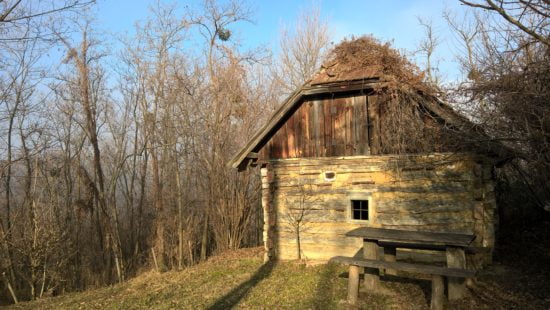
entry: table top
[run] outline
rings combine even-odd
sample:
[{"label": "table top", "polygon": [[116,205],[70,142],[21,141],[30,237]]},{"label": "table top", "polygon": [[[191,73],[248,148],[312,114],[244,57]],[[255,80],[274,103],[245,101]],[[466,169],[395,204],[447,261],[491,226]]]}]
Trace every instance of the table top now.
[{"label": "table top", "polygon": [[471,244],[475,237],[473,234],[440,233],[414,231],[391,229],[367,227],[362,227],[349,231],[345,236],[352,237],[358,237],[366,239],[389,242],[408,242],[452,246],[465,247]]}]

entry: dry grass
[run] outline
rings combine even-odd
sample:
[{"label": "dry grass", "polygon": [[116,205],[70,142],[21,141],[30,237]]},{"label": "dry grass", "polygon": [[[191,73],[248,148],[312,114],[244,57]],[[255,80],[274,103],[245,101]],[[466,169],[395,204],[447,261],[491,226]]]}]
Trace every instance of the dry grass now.
[{"label": "dry grass", "polygon": [[[262,265],[261,249],[257,248],[228,252],[215,257],[206,262],[180,272],[168,272],[164,273],[148,272],[123,284],[79,293],[75,293],[12,306],[11,309],[211,309],[347,309],[345,301],[347,284],[346,272],[345,268],[332,265],[307,266],[298,262],[286,262],[273,265]],[[550,305],[550,296],[545,288],[548,281],[543,279],[548,272],[541,269],[528,271],[502,260],[481,273],[465,299],[448,305],[448,309],[547,309]],[[409,278],[399,277],[385,277],[383,283],[387,289],[384,295],[372,294],[365,292],[360,292],[360,309],[429,309],[431,282],[422,277]]]},{"label": "dry grass", "polygon": [[337,277],[343,270],[325,266],[306,267],[302,264],[292,263],[283,263],[275,265],[262,265],[261,248],[228,252],[214,257],[206,262],[179,272],[168,272],[160,274],[153,272],[147,272],[123,284],[79,293],[75,293],[12,306],[13,309],[145,309],[226,309],[232,307],[255,309],[264,308],[338,308],[341,300],[345,297],[345,279]]}]

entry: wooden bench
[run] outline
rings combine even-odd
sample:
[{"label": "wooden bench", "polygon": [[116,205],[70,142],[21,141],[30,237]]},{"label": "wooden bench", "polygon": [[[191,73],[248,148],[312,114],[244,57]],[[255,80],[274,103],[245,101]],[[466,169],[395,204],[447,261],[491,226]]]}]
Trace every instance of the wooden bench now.
[{"label": "wooden bench", "polygon": [[357,304],[358,295],[360,267],[379,269],[388,269],[397,270],[414,273],[428,274],[432,276],[432,286],[431,309],[438,310],[443,309],[443,305],[445,300],[444,289],[444,277],[466,278],[475,276],[475,271],[465,269],[444,267],[428,265],[399,262],[392,262],[341,256],[331,258],[330,262],[335,263],[345,264],[350,266],[349,272],[348,289],[348,302],[353,305]]}]

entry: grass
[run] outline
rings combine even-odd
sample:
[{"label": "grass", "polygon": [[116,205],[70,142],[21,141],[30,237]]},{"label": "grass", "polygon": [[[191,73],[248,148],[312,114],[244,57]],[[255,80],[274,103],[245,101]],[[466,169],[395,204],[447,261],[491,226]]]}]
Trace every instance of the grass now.
[{"label": "grass", "polygon": [[[349,309],[345,301],[347,290],[347,270],[343,267],[328,265],[307,266],[299,262],[282,262],[275,264],[263,264],[260,247],[229,252],[213,257],[208,261],[178,272],[155,273],[147,272],[122,284],[14,305],[9,309],[227,309],[231,308],[248,309]],[[550,257],[545,249],[536,258],[538,268],[534,268],[532,259],[520,264],[520,259],[501,259],[481,273],[471,287],[467,298],[448,304],[448,309],[550,309],[549,272],[547,264]],[[431,281],[421,277],[388,277],[382,277],[386,293],[382,295],[360,292],[360,309],[429,309]]]},{"label": "grass", "polygon": [[[307,267],[303,264],[292,262],[273,264],[263,264],[260,249],[244,249],[214,257],[206,262],[179,272],[168,272],[160,274],[155,272],[147,272],[123,284],[77,293],[14,305],[11,309],[28,309],[32,308],[49,309],[225,309],[233,307],[257,309],[261,308],[278,309],[332,309],[345,308],[346,284],[348,279],[338,276],[346,270],[333,266],[322,265]],[[380,304],[384,303],[381,297]]]}]

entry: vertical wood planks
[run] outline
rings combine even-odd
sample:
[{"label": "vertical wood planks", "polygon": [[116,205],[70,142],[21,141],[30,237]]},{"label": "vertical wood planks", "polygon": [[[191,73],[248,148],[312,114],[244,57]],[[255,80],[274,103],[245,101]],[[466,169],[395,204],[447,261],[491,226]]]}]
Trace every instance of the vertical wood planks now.
[{"label": "vertical wood planks", "polygon": [[326,99],[324,101],[323,99],[324,122],[325,133],[324,134],[325,148],[325,152],[324,156],[333,156],[333,151],[332,153],[333,148],[332,141],[333,134],[332,119],[332,115],[331,111],[332,107],[332,100]]},{"label": "vertical wood planks", "polygon": [[316,157],[318,156],[316,152],[315,124],[314,117],[314,101],[308,101],[307,104],[306,123],[307,121],[307,145],[308,143],[307,150],[307,156],[310,157]]},{"label": "vertical wood planks", "polygon": [[346,98],[345,113],[346,124],[345,129],[346,133],[345,148],[345,155],[355,155],[354,133],[353,110],[354,97]]},{"label": "vertical wood planks", "polygon": [[367,97],[368,124],[368,138],[371,155],[376,155],[380,154],[380,117],[379,112],[380,110],[378,100],[378,96],[372,95]]},{"label": "vertical wood planks", "polygon": [[314,149],[314,157],[321,157],[323,153],[324,143],[324,128],[322,120],[323,120],[322,107],[322,101],[318,100],[313,101],[312,114],[313,137]]},{"label": "vertical wood planks", "polygon": [[[308,99],[303,102],[266,144],[260,152],[262,160],[282,158],[317,157],[369,155],[369,144],[374,143],[370,140],[378,137],[375,132],[373,136],[369,136],[369,130],[375,130],[369,127],[370,119],[378,122],[378,114],[369,115],[368,110],[368,104],[373,107],[376,105],[376,96],[357,95],[348,97],[317,99]],[[379,122],[378,127],[370,126],[374,128],[379,128]]]},{"label": "vertical wood planks", "polygon": [[364,94],[360,96],[354,97],[353,103],[354,109],[353,120],[355,129],[354,142],[356,150],[354,155],[368,155],[368,126],[367,103],[367,98]]},{"label": "vertical wood planks", "polygon": [[304,140],[306,140],[306,126],[304,117],[304,113],[306,109],[307,105],[303,103],[299,109],[298,108],[297,115],[295,125],[296,148],[296,157],[306,157],[305,152],[306,147],[305,146]]},{"label": "vertical wood planks", "polygon": [[339,98],[332,101],[331,104],[332,124],[333,132],[332,140],[333,150],[335,155],[345,155],[345,114],[344,116],[345,108],[345,99]]},{"label": "vertical wood planks", "polygon": [[286,133],[287,137],[288,149],[287,158],[295,158],[296,153],[295,144],[295,134],[294,129],[295,115],[294,115],[288,119],[285,125]]},{"label": "vertical wood planks", "polygon": [[351,142],[354,148],[353,151],[353,155],[361,155],[360,131],[361,120],[360,117],[359,101],[359,97],[354,97],[351,103],[352,115],[351,124],[353,133],[351,138]]}]

